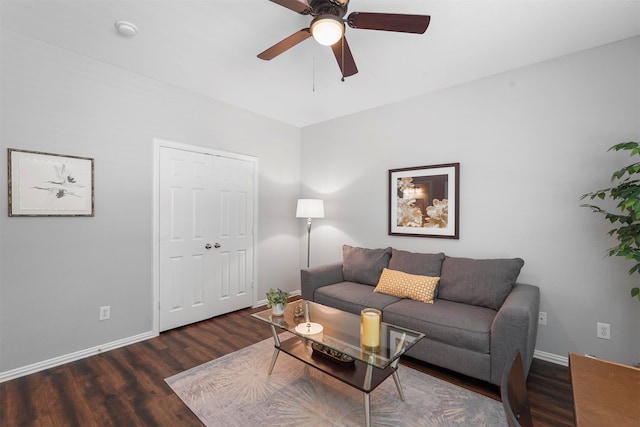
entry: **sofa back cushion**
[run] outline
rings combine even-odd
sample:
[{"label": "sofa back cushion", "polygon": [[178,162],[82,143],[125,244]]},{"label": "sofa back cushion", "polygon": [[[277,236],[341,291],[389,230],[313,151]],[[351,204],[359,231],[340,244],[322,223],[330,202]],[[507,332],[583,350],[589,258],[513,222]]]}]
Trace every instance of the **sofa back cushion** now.
[{"label": "sofa back cushion", "polygon": [[435,277],[439,277],[441,273],[442,264],[445,257],[444,253],[427,254],[404,251],[400,250],[392,249],[391,256],[388,269],[400,271],[411,274]]},{"label": "sofa back cushion", "polygon": [[378,282],[383,269],[388,266],[391,255],[391,248],[377,249],[370,249],[343,245],[343,280],[376,286]]},{"label": "sofa back cushion", "polygon": [[446,257],[443,262],[440,282],[438,289],[438,298],[453,301],[499,310],[504,301],[511,291],[524,264],[523,260],[519,258],[509,259],[478,259]]}]

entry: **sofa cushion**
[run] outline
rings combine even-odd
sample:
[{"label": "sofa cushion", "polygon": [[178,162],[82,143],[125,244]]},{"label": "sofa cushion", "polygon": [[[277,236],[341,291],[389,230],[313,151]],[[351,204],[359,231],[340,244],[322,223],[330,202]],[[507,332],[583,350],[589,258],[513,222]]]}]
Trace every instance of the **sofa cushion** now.
[{"label": "sofa cushion", "polygon": [[426,304],[408,299],[404,299],[387,306],[383,312],[383,321],[388,323],[422,332],[430,339],[468,350],[485,354],[490,352],[491,336],[491,326],[497,312],[491,309],[444,300],[436,299],[433,304]]},{"label": "sofa cushion", "polygon": [[404,251],[400,250],[392,249],[388,269],[400,271],[411,274],[435,277],[439,277],[441,273],[442,263],[445,257],[444,253],[427,254]]},{"label": "sofa cushion", "polygon": [[499,310],[501,306],[515,284],[520,271],[524,264],[523,260],[519,258],[509,259],[478,259],[446,257],[443,263],[437,298]]},{"label": "sofa cushion", "polygon": [[383,269],[388,267],[391,251],[390,247],[382,249],[373,249],[354,247],[347,245],[343,245],[343,276],[345,281],[360,283],[375,286],[378,282]]},{"label": "sofa cushion", "polygon": [[359,315],[361,310],[365,308],[375,308],[382,311],[388,305],[401,300],[400,298],[380,293],[374,293],[374,287],[358,283],[348,282],[342,282],[318,288],[315,292],[314,297],[315,302]]},{"label": "sofa cushion", "polygon": [[410,274],[385,268],[382,273],[379,281],[374,291],[383,293],[401,298],[407,298],[426,303],[433,303],[434,295],[440,277],[434,277]]}]

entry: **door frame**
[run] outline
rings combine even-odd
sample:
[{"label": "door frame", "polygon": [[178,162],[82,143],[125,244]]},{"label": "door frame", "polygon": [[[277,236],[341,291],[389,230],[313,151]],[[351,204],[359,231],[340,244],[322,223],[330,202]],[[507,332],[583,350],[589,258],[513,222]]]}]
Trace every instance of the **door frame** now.
[{"label": "door frame", "polygon": [[256,305],[258,288],[257,277],[257,268],[258,250],[257,246],[258,226],[258,159],[252,156],[200,146],[196,146],[157,138],[153,138],[153,179],[152,222],[153,226],[152,239],[152,254],[153,258],[152,265],[153,299],[152,303],[153,323],[153,336],[159,335],[160,315],[160,239],[160,222],[159,218],[160,186],[160,151],[161,147],[169,148],[229,158],[251,162],[254,164],[254,173],[253,180],[254,190],[253,203],[254,207],[253,214],[252,234],[253,242],[253,275],[252,279],[253,287],[251,294],[252,306]]}]

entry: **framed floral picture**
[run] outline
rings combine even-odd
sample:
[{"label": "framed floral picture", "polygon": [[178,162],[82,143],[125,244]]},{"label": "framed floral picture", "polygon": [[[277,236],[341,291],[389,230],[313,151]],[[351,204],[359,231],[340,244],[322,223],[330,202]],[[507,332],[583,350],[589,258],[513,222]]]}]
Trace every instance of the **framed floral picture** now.
[{"label": "framed floral picture", "polygon": [[396,169],[389,170],[389,235],[400,235],[459,239],[459,163],[444,164]]},{"label": "framed floral picture", "polygon": [[94,159],[88,158],[14,149],[8,149],[8,216],[94,216]]}]

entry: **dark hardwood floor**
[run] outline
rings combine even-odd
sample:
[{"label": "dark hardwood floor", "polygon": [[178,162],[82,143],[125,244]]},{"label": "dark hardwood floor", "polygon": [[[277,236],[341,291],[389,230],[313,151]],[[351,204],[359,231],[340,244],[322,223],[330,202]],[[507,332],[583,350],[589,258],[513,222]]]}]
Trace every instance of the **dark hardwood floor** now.
[{"label": "dark hardwood floor", "polygon": [[[165,378],[244,347],[271,336],[268,326],[250,317],[257,309],[246,309],[163,333],[159,337],[0,384],[0,426],[202,426],[200,422],[164,382]],[[535,359],[527,383],[535,426],[573,426],[573,415],[571,389],[567,375],[567,368]],[[401,363],[495,399],[499,401],[499,388],[480,381],[410,359]]]}]

